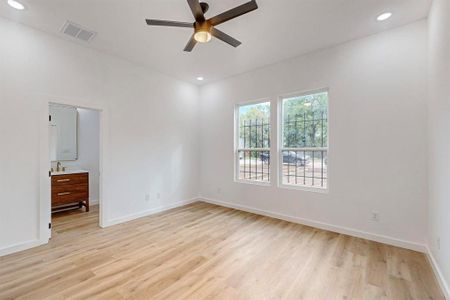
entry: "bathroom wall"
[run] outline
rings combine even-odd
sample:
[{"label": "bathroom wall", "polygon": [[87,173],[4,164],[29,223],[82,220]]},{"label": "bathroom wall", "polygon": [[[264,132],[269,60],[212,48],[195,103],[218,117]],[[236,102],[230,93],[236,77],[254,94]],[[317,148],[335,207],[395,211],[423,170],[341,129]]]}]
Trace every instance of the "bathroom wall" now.
[{"label": "bathroom wall", "polygon": [[[65,161],[61,164],[71,169],[80,169],[89,171],[89,192],[90,204],[93,205],[98,204],[99,200],[99,165],[100,143],[100,114],[98,111],[89,109],[78,108],[78,159],[75,161]],[[54,168],[56,163],[52,163]]]}]

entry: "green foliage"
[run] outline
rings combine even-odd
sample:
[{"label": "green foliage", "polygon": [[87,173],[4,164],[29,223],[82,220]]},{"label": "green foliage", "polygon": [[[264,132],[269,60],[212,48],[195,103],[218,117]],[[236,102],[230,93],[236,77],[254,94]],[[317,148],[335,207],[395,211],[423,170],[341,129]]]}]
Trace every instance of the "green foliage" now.
[{"label": "green foliage", "polygon": [[328,94],[324,92],[322,93],[285,99],[283,101],[283,146],[291,148],[300,147],[326,147],[328,142]]},{"label": "green foliage", "polygon": [[239,109],[240,138],[240,148],[266,148],[270,147],[270,126],[269,122],[270,116],[270,103],[262,103],[250,105],[242,106]]},{"label": "green foliage", "polygon": [[261,103],[250,105],[242,106],[239,108],[240,120],[240,124],[242,125],[244,121],[248,121],[253,120],[268,120],[270,116],[270,103],[268,102],[266,103]]},{"label": "green foliage", "polygon": [[[328,141],[328,92],[322,92],[320,93],[298,97],[287,98],[283,100],[283,147],[291,148],[306,147],[327,147]],[[270,147],[270,126],[269,122],[270,116],[270,102],[243,106],[239,107],[240,144],[240,148],[266,148]]]}]

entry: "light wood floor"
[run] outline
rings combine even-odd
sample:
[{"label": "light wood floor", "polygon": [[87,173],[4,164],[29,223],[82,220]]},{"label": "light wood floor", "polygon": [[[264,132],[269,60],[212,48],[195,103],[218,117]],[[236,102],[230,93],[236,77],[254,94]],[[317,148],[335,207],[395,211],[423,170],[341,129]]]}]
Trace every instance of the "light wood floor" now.
[{"label": "light wood floor", "polygon": [[443,299],[430,266],[423,254],[390,246],[239,211],[203,203],[196,203],[160,214],[104,229],[98,228],[98,208],[94,207],[90,213],[79,213],[61,214],[54,219],[53,238],[48,245],[0,258],[0,299],[215,299],[437,299]]}]

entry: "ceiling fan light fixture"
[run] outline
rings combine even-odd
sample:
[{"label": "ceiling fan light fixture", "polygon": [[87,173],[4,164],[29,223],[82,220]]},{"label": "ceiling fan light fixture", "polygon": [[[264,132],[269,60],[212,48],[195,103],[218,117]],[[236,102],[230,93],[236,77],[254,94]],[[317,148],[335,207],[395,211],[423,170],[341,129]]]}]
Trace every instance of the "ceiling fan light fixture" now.
[{"label": "ceiling fan light fixture", "polygon": [[210,41],[212,37],[211,33],[210,32],[205,30],[203,30],[195,32],[194,37],[195,40],[200,43],[206,43]]}]

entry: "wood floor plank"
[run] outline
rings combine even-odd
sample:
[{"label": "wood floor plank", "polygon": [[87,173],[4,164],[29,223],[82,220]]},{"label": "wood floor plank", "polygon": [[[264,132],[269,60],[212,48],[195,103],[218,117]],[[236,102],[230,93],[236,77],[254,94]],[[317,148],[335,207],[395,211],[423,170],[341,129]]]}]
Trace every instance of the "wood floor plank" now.
[{"label": "wood floor plank", "polygon": [[365,240],[214,205],[199,202],[158,214],[103,229],[98,227],[98,207],[93,206],[89,213],[75,211],[58,213],[54,217],[52,238],[49,244],[0,258],[0,299],[205,299],[394,299],[444,299],[431,268],[424,254]]}]

